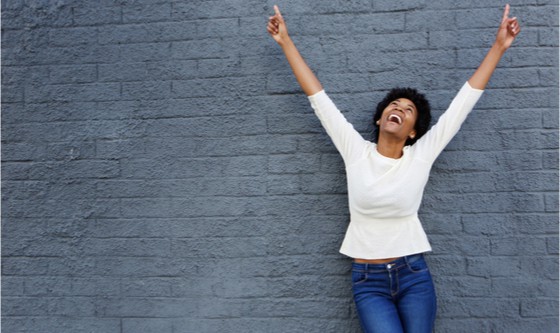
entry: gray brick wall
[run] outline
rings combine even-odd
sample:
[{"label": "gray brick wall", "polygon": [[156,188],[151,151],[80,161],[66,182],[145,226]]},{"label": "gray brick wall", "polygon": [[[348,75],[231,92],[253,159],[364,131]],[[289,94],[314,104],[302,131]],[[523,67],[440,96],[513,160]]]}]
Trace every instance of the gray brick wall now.
[{"label": "gray brick wall", "polygon": [[[282,53],[265,32],[266,19],[272,12],[273,1],[241,0],[214,1],[128,0],[76,1],[4,0],[2,8],[2,332],[160,332],[360,332],[350,293],[349,260],[338,253],[348,218],[343,164],[292,76]],[[435,276],[440,303],[436,332],[558,332],[558,1],[512,0],[512,12],[523,23],[523,32],[502,61],[487,90],[463,128],[436,163],[420,212],[434,249],[428,258]],[[367,136],[372,109],[389,87],[408,84],[426,92],[438,116],[476,67],[491,44],[504,4],[485,1],[393,0],[301,1],[278,1],[296,43],[328,91],[356,128]]]}]

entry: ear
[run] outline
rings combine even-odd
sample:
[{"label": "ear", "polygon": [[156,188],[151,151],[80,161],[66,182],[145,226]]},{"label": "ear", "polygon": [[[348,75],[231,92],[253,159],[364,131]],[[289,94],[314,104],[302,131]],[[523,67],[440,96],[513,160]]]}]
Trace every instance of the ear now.
[{"label": "ear", "polygon": [[416,136],[416,131],[414,130],[410,132],[409,137],[410,139],[414,139]]}]

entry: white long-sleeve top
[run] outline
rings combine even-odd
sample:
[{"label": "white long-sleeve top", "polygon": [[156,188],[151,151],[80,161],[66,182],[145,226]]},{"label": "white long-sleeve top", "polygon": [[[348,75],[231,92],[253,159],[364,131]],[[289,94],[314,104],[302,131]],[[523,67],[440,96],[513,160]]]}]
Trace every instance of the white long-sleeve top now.
[{"label": "white long-sleeve top", "polygon": [[345,118],[323,90],[309,97],[312,108],[343,158],[346,170],[350,216],[350,222],[340,252],[352,258],[373,259],[380,259],[398,257],[430,251],[431,247],[418,217],[418,211],[431,168],[437,157],[458,131],[466,118],[482,94],[484,90],[473,89],[467,81],[460,90],[448,108],[433,127],[413,145],[404,147],[402,157],[394,159],[383,156],[377,150],[377,145],[364,139]]}]

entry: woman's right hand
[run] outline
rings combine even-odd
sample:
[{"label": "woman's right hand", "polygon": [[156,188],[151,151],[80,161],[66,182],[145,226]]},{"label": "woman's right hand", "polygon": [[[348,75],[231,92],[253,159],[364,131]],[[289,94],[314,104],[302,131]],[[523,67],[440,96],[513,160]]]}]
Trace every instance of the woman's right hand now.
[{"label": "woman's right hand", "polygon": [[277,5],[274,6],[275,15],[270,17],[268,23],[267,27],[267,31],[278,44],[281,45],[290,40],[285,22],[281,14]]},{"label": "woman's right hand", "polygon": [[322,90],[323,88],[315,75],[305,62],[295,45],[289,36],[285,22],[276,4],[274,7],[275,15],[269,18],[267,30],[272,37],[281,47],[289,63],[296,78],[302,89],[307,96],[310,96]]}]

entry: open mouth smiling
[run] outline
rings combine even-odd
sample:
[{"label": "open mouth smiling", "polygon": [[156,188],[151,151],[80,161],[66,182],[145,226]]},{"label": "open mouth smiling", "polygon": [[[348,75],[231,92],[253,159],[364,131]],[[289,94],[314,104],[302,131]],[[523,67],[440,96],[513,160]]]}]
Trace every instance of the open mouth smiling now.
[{"label": "open mouth smiling", "polygon": [[389,122],[393,122],[399,124],[399,125],[402,124],[403,120],[402,119],[399,115],[395,114],[390,114],[387,119]]}]

